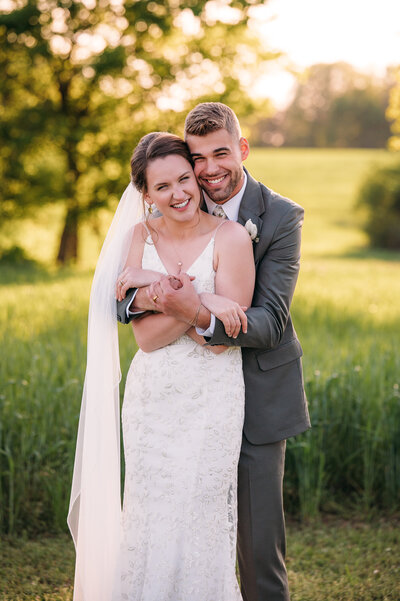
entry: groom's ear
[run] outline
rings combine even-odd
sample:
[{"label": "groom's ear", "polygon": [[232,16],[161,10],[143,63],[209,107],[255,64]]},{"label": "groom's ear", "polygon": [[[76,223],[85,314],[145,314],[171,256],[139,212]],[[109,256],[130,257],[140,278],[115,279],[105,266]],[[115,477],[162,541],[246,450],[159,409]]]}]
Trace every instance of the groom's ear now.
[{"label": "groom's ear", "polygon": [[239,146],[241,154],[241,158],[243,162],[247,157],[248,157],[250,149],[248,140],[246,138],[242,137],[239,140]]}]

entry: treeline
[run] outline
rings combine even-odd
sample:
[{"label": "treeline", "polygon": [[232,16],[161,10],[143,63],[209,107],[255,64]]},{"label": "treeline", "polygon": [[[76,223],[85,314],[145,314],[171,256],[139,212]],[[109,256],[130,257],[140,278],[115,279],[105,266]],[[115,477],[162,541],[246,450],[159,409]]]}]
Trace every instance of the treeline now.
[{"label": "treeline", "polygon": [[330,64],[314,64],[298,79],[293,99],[288,108],[258,122],[251,130],[252,145],[263,146],[313,147],[385,148],[390,135],[390,125],[386,113],[389,101],[390,91],[396,81],[393,70],[389,69],[384,77],[378,78],[358,71],[348,63],[341,62]]}]

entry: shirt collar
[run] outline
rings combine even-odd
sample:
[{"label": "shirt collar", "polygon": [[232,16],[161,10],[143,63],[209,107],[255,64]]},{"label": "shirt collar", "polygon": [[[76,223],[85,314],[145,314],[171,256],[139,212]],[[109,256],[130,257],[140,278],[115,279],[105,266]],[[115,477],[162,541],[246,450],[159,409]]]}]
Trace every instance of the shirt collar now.
[{"label": "shirt collar", "polygon": [[207,194],[203,191],[204,198],[207,207],[208,213],[212,214],[216,206],[222,206],[229,220],[233,221],[237,221],[240,207],[240,204],[243,197],[247,182],[247,175],[245,171],[242,173],[244,174],[243,183],[241,188],[237,194],[223,204],[216,203],[209,198]]}]

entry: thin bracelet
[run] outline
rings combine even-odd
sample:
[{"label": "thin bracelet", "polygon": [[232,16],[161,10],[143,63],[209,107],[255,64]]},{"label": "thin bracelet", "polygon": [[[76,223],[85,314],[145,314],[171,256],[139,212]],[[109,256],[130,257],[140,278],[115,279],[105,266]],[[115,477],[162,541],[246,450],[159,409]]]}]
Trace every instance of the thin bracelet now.
[{"label": "thin bracelet", "polygon": [[191,326],[197,327],[197,322],[199,315],[202,304],[201,301],[197,309],[195,316],[191,322],[190,323]]}]

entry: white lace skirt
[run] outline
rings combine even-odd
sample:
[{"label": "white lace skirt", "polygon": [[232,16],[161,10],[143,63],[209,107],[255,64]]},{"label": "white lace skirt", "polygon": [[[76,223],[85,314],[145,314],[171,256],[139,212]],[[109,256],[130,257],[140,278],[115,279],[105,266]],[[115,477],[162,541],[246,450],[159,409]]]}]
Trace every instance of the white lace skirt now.
[{"label": "white lace skirt", "polygon": [[190,338],[184,336],[174,343],[151,353],[138,352],[133,359],[127,380],[122,414],[125,460],[126,468],[123,513],[123,542],[121,551],[122,597],[124,601],[242,601],[235,575],[237,505],[236,501],[237,465],[240,451],[244,411],[244,389],[240,348],[232,348],[220,355],[215,355],[208,349],[195,344]]}]

